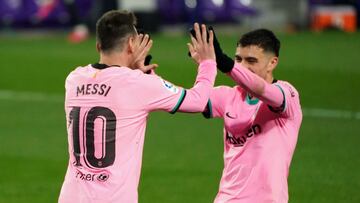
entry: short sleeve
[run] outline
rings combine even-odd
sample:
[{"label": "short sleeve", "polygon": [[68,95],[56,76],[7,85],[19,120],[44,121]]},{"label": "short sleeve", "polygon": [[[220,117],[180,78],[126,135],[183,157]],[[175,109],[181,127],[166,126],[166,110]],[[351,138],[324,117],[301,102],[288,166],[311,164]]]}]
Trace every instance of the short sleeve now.
[{"label": "short sleeve", "polygon": [[204,112],[203,111],[203,116],[206,118],[212,118],[223,117],[225,109],[226,104],[228,99],[231,98],[232,94],[232,88],[224,86],[219,86],[214,88],[213,88],[211,92],[210,97]]}]

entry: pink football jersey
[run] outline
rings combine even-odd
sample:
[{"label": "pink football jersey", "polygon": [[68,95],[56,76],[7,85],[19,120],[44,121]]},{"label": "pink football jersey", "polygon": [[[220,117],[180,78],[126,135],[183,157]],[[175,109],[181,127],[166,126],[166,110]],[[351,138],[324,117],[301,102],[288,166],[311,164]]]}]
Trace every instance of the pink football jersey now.
[{"label": "pink football jersey", "polygon": [[232,88],[224,86],[217,87],[213,89],[207,109],[205,113],[205,117],[220,117],[224,119],[224,167],[221,179],[218,193],[215,200],[216,203],[262,202],[261,203],[269,202],[283,203],[288,201],[288,187],[287,180],[290,164],[295,147],[302,119],[301,107],[299,101],[299,95],[295,88],[285,81],[277,81],[274,85],[281,89],[284,97],[283,105],[279,109],[271,107],[256,98],[251,99],[244,89],[238,86]]},{"label": "pink football jersey", "polygon": [[103,64],[96,64],[78,68],[69,74],[66,80],[66,89],[65,108],[67,121],[69,161],[66,175],[59,198],[60,203],[97,203],[120,202],[133,203],[138,201],[138,195],[137,191],[142,161],[142,155],[147,117],[150,111],[162,110],[174,113],[178,110],[185,112],[202,112],[205,107],[213,86],[216,74],[216,61],[208,60],[201,63],[198,70],[198,74],[195,86],[188,90],[176,86],[156,75],[145,74],[139,70],[134,70],[124,67],[107,67]]}]

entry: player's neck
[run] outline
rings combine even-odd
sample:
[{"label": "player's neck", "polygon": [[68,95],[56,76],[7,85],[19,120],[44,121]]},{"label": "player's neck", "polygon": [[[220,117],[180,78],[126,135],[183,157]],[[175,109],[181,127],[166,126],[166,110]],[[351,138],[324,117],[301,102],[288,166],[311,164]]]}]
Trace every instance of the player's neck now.
[{"label": "player's neck", "polygon": [[264,79],[267,83],[272,84],[272,83],[274,79],[272,74],[267,74],[265,78]]},{"label": "player's neck", "polygon": [[127,56],[124,56],[126,55],[119,53],[121,54],[100,54],[100,58],[99,63],[101,64],[105,64],[110,66],[114,65],[122,67],[128,67],[129,64]]}]

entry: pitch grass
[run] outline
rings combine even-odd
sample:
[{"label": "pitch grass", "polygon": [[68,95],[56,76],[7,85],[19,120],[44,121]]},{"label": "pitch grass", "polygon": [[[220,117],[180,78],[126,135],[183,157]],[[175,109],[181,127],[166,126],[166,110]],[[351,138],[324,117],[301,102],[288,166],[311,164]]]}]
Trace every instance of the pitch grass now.
[{"label": "pitch grass", "polygon": [[[216,194],[223,164],[222,157],[223,149],[221,120],[205,120],[199,115],[152,113],[149,119],[145,142],[142,171],[139,190],[139,201],[144,203],[163,202],[212,202]],[[36,202],[41,203],[56,202],[65,172],[68,159],[64,109],[62,101],[37,102],[8,100],[2,99],[0,103],[0,173],[0,203]],[[360,202],[360,175],[359,171],[360,165],[360,120],[346,119],[304,117],[302,126],[289,177],[290,202],[298,203],[309,202],[319,203]],[[279,65],[275,73],[277,78],[290,81],[300,91],[302,107],[309,108],[339,109],[360,112],[359,80],[360,72],[358,61],[360,54],[360,34],[348,34],[333,32],[320,34],[303,33],[292,35],[280,35],[282,47]],[[80,45],[67,44],[63,36],[53,36],[37,38],[18,36],[14,33],[11,37],[0,37],[1,78],[0,89],[62,95],[64,90],[64,78],[75,66],[96,62],[97,58],[93,39]],[[159,64],[158,74],[176,84],[191,87],[196,74],[196,68],[186,54],[187,37],[169,37],[155,34],[152,54],[155,62]],[[230,55],[234,53],[237,36],[219,36],[225,51]],[[219,72],[216,84],[235,84]]]}]

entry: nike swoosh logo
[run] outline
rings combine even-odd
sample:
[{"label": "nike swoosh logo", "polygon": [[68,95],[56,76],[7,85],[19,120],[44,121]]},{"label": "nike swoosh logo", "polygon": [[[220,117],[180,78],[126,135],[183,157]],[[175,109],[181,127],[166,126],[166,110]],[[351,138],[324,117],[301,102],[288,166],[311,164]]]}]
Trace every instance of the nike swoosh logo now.
[{"label": "nike swoosh logo", "polygon": [[230,112],[228,112],[227,111],[226,116],[232,119],[236,119],[237,117],[238,116],[234,116],[230,115]]}]

